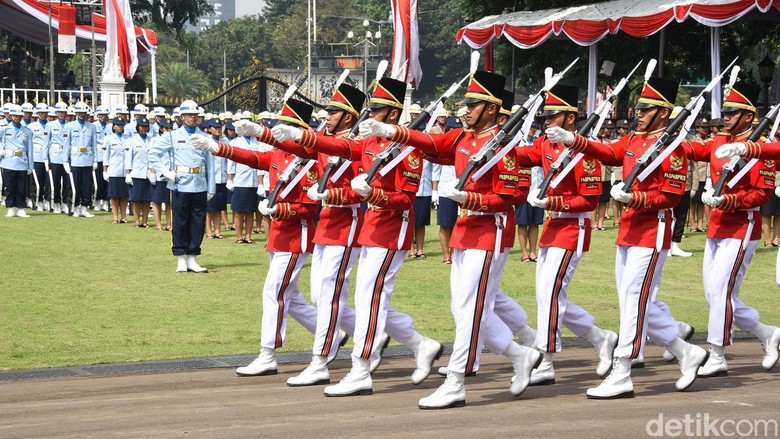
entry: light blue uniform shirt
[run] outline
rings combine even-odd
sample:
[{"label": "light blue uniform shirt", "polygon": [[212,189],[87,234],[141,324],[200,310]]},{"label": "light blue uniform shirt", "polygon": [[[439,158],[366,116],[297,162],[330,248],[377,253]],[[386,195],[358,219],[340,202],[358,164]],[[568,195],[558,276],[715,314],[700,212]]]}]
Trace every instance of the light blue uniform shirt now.
[{"label": "light blue uniform shirt", "polygon": [[77,120],[67,124],[65,128],[65,148],[68,153],[68,159],[72,167],[92,167],[93,163],[97,163],[97,154],[96,129],[92,123],[86,121],[82,122]]},{"label": "light blue uniform shirt", "polygon": [[98,155],[97,153],[98,162],[102,162],[105,149],[105,138],[112,133],[112,124],[107,122],[105,125],[102,122],[98,121],[93,124],[96,130],[96,140],[98,148]]},{"label": "light blue uniform shirt", "polygon": [[[228,159],[224,157],[214,156],[215,168],[215,184],[224,184],[227,182],[228,166]],[[224,137],[216,139],[212,136],[215,141],[225,143],[229,143],[230,141],[228,138]]]},{"label": "light blue uniform shirt", "polygon": [[[233,180],[234,187],[257,188],[258,184],[258,175],[257,170],[248,166],[229,160],[227,173],[234,175]],[[230,142],[231,146],[248,150],[259,150],[260,145],[254,138],[238,137]]]},{"label": "light blue uniform shirt", "polygon": [[48,144],[48,131],[46,128],[46,123],[40,121],[40,120],[31,124],[27,127],[33,134],[33,151],[34,161],[41,163],[47,161],[49,153]]},{"label": "light blue uniform shirt", "polygon": [[48,139],[48,146],[50,163],[58,164],[62,164],[67,161],[68,154],[64,147],[65,143],[65,139],[63,136],[65,131],[66,121],[58,119],[58,120],[52,122],[48,122],[46,128],[49,134]]},{"label": "light blue uniform shirt", "polygon": [[107,166],[107,173],[109,177],[125,177],[125,155],[128,154],[129,146],[123,136],[113,133],[106,136],[104,144],[106,149],[103,155],[103,159],[104,166]]},{"label": "light blue uniform shirt", "polygon": [[125,156],[125,170],[131,170],[130,175],[132,178],[147,179],[149,174],[149,163],[148,156],[151,138],[147,135],[144,139],[140,134],[136,134],[125,143],[129,148]]},{"label": "light blue uniform shirt", "polygon": [[[16,127],[12,122],[10,124],[0,129],[0,147],[4,154],[2,159],[0,159],[0,166],[4,169],[19,171],[33,170],[33,147],[32,142],[33,134],[29,129],[20,125]],[[12,155],[9,157],[4,156],[6,151],[11,151]]]},{"label": "light blue uniform shirt", "polygon": [[6,118],[2,118],[4,119],[0,119],[0,128],[2,128],[6,126],[10,123],[8,119]]},{"label": "light blue uniform shirt", "polygon": [[431,196],[432,194],[432,164],[428,161],[423,159],[423,169],[421,175],[420,185],[416,194],[416,196],[422,197]]},{"label": "light blue uniform shirt", "polygon": [[33,118],[27,119],[22,118],[21,123],[22,126],[27,127],[33,123],[34,123]]},{"label": "light blue uniform shirt", "polygon": [[[188,133],[186,126],[157,137],[161,140],[154,143],[149,154],[149,161],[160,179],[165,171],[175,170],[177,175],[176,182],[169,181],[167,187],[172,190],[189,193],[207,192],[212,194],[216,192],[215,179],[215,168],[213,155],[209,152],[196,150],[189,139],[191,134],[197,134],[208,138],[207,134],[196,128],[190,128]],[[164,156],[169,156],[169,161],[165,161]]]},{"label": "light blue uniform shirt", "polygon": [[454,166],[450,165],[432,164],[432,174],[431,181],[438,181],[440,184],[444,182],[454,181],[457,177]]}]

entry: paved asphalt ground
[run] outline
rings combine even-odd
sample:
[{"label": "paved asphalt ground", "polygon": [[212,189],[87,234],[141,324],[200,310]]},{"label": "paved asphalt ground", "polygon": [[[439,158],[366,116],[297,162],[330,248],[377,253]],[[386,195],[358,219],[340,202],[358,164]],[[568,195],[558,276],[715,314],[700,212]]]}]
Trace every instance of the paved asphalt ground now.
[{"label": "paved asphalt ground", "polygon": [[[443,380],[434,374],[417,387],[409,381],[414,361],[408,357],[388,358],[374,375],[374,396],[324,398],[321,387],[288,388],[284,382],[306,365],[281,363],[277,376],[240,378],[229,368],[124,375],[22,380],[0,382],[0,438],[253,438],[257,437],[296,438],[362,437],[379,438],[439,437],[444,438],[522,437],[549,438],[583,437],[594,438],[632,438],[670,432],[665,437],[695,436],[698,424],[700,436],[719,434],[736,437],[748,432],[759,437],[780,437],[780,364],[770,373],[760,368],[762,349],[756,339],[741,339],[728,350],[730,376],[697,380],[688,392],[675,392],[673,385],[678,376],[678,367],[662,361],[660,347],[647,346],[647,367],[633,372],[636,398],[610,401],[586,400],[585,389],[598,384],[593,350],[585,347],[566,348],[556,359],[557,385],[530,388],[518,399],[508,393],[510,369],[502,357],[483,353],[480,373],[467,381],[467,407],[439,411],[418,410],[417,399],[429,395]],[[337,359],[330,368],[334,383],[346,373],[349,362]],[[706,419],[715,430],[706,431]]]}]

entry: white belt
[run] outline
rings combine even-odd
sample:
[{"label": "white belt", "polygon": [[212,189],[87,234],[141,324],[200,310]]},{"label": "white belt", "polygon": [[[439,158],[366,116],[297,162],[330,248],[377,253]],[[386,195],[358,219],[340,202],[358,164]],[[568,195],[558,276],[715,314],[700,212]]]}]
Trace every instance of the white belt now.
[{"label": "white belt", "polygon": [[463,210],[461,215],[470,216],[494,216],[496,228],[496,238],[494,248],[494,259],[497,259],[501,253],[502,247],[503,230],[506,226],[507,216],[507,212],[481,212],[477,211]]},{"label": "white belt", "polygon": [[402,214],[402,220],[401,227],[399,232],[397,248],[400,250],[402,248],[405,238],[406,232],[407,232],[410,214],[410,210],[404,210]]},{"label": "white belt", "polygon": [[658,211],[658,230],[656,238],[656,250],[660,252],[662,248],[665,234],[666,215],[665,215],[668,209],[663,209]]},{"label": "white belt", "polygon": [[176,172],[178,173],[195,174],[199,174],[203,173],[204,169],[203,167],[192,167],[176,166]]},{"label": "white belt", "polygon": [[327,207],[334,208],[338,208],[351,209],[352,213],[352,220],[351,224],[348,238],[347,247],[351,247],[354,240],[354,236],[356,232],[359,217],[358,214],[358,209],[360,206],[360,204],[351,204],[347,205],[327,205]]},{"label": "white belt", "polygon": [[301,221],[302,237],[302,241],[301,245],[302,249],[302,253],[306,253],[307,251],[308,239],[308,225],[307,220],[303,219]]},{"label": "white belt", "polygon": [[582,255],[584,247],[585,229],[585,220],[589,218],[592,212],[585,212],[575,213],[561,212],[558,218],[563,219],[578,219],[578,225],[577,254],[578,257]]},{"label": "white belt", "polygon": [[748,223],[746,234],[742,241],[742,246],[743,250],[745,250],[751,238],[752,232],[754,228],[755,221],[754,217],[754,213],[760,209],[757,207],[755,208],[747,209],[743,210],[747,213]]}]

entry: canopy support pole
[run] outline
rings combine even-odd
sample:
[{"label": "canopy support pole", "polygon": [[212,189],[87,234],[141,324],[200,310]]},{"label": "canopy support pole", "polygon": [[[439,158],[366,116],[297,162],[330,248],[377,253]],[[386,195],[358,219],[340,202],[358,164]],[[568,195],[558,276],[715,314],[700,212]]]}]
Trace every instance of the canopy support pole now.
[{"label": "canopy support pole", "polygon": [[[711,58],[711,74],[713,78],[720,73],[721,69],[720,31],[720,27],[712,27],[710,32]],[[720,109],[720,105],[722,98],[722,88],[717,86],[712,89],[710,96],[711,104],[711,118],[718,118],[721,116]]]},{"label": "canopy support pole", "polygon": [[587,114],[590,114],[594,112],[596,107],[596,97],[597,89],[598,71],[597,67],[598,61],[598,50],[597,43],[594,43],[589,46],[588,67],[588,80],[587,103]]},{"label": "canopy support pole", "polygon": [[665,33],[665,28],[662,28],[659,33],[659,53],[657,66],[658,70],[658,77],[663,78],[664,76],[665,52],[665,40],[666,42]]}]

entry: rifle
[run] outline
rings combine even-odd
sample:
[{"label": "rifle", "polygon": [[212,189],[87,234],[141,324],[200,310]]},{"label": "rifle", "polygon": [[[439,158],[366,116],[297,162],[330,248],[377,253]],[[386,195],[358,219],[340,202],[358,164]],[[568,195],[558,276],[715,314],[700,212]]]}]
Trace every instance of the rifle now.
[{"label": "rifle", "polygon": [[[642,62],[641,60],[626,76],[622,78],[614,88],[600,104],[598,108],[589,116],[584,125],[576,132],[582,136],[586,136],[597,123],[602,121],[611,108],[612,104]],[[555,180],[562,179],[570,170],[569,163],[575,163],[579,160],[574,160],[577,153],[570,148],[566,148],[566,151],[560,155],[551,165],[550,169],[545,177],[539,187],[538,199],[543,199],[548,189],[556,175],[561,175]]]},{"label": "rifle", "polygon": [[[458,82],[451,85],[437,100],[432,102],[414,119],[408,124],[407,128],[411,130],[418,128],[432,116],[440,104],[444,102],[468,79],[475,73],[478,67],[479,57],[479,52],[473,51],[471,55],[471,60],[469,72]],[[371,182],[379,170],[379,168],[398,157],[401,152],[402,145],[397,142],[392,142],[385,150],[376,155],[372,164],[367,173],[367,182]],[[407,155],[412,149],[408,149]]]},{"label": "rifle", "polygon": [[[671,121],[664,131],[637,161],[629,174],[624,181],[624,191],[628,191],[638,177],[641,182],[670,154],[682,140],[687,130],[693,122],[704,102],[704,94],[710,92],[720,81],[725,74],[736,62],[736,57],[722,72],[715,76],[705,88],[695,97],[691,100],[675,119]],[[682,130],[677,136],[673,137],[678,130],[683,127],[684,123],[686,130]]]},{"label": "rifle", "polygon": [[[539,105],[548,91],[560,81],[564,74],[576,64],[579,58],[573,61],[562,71],[546,79],[544,86],[527,100],[523,105],[515,114],[511,116],[498,132],[476,153],[471,156],[464,171],[457,178],[456,190],[463,190],[470,176],[474,182],[483,175],[515,146],[512,141],[497,151],[503,139],[522,121],[529,115],[534,116],[530,112],[531,108]],[[478,171],[477,168],[484,163]]]},{"label": "rifle", "polygon": [[[720,178],[713,184],[713,196],[721,196],[727,179],[732,174],[745,168],[749,162],[740,156],[735,156],[723,167]],[[780,103],[771,108],[768,114],[764,116],[751,133],[747,140],[754,142],[760,140],[762,133],[767,129],[777,116],[780,108]],[[735,178],[740,177],[741,171]],[[734,185],[730,184],[731,188]]]},{"label": "rifle", "polygon": [[[277,180],[275,185],[268,198],[269,202],[268,207],[273,207],[276,203],[276,201],[285,186],[291,189],[294,184],[298,182],[303,175],[311,168],[316,161],[313,160],[296,157],[287,167]],[[289,193],[288,189],[284,194]]]},{"label": "rifle", "polygon": [[[348,76],[350,72],[349,68],[344,70],[340,76],[337,80],[334,86],[334,92],[336,91]],[[321,122],[317,128],[316,132],[320,132],[324,130],[327,124],[327,118]]]}]

